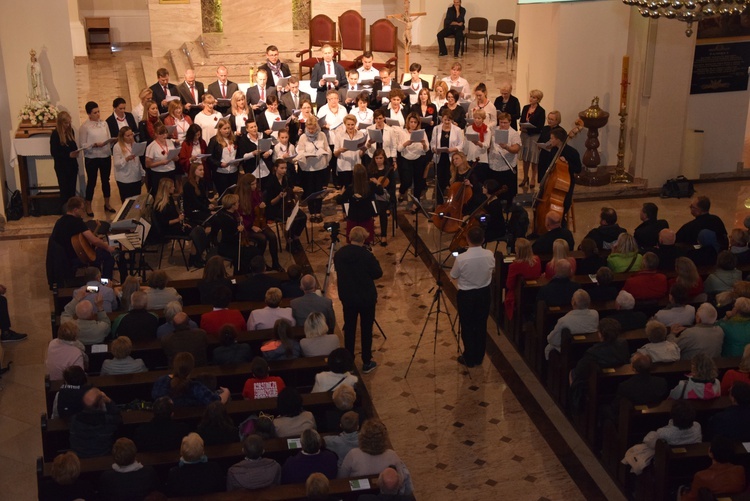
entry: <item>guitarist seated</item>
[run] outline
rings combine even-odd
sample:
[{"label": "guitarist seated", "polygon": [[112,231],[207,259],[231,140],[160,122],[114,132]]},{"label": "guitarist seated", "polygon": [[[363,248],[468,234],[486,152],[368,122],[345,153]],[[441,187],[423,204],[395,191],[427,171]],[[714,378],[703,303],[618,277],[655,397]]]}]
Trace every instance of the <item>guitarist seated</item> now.
[{"label": "guitarist seated", "polygon": [[91,265],[101,268],[103,278],[112,279],[115,261],[112,254],[116,249],[94,235],[83,220],[85,202],[82,197],[75,196],[66,201],[67,212],[56,222],[51,234],[51,238],[64,248],[69,262],[75,268]]}]

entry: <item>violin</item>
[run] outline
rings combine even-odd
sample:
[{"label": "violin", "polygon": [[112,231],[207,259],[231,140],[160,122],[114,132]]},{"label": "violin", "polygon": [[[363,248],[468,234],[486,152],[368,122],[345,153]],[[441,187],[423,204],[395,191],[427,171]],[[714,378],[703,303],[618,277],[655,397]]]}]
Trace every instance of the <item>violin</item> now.
[{"label": "violin", "polygon": [[[463,207],[473,196],[473,191],[471,186],[467,186],[462,180],[451,184],[448,195],[445,198],[445,203],[438,205],[432,218],[432,221],[442,232],[455,233],[460,230],[463,218]],[[466,178],[468,180],[477,162],[474,162],[466,173]]]},{"label": "violin", "polygon": [[451,252],[453,252],[461,248],[466,248],[469,246],[468,241],[468,234],[470,230],[480,224],[480,217],[482,213],[486,213],[486,206],[508,191],[508,186],[503,186],[499,191],[490,196],[465,219],[461,224],[461,228],[451,241],[449,248]]}]

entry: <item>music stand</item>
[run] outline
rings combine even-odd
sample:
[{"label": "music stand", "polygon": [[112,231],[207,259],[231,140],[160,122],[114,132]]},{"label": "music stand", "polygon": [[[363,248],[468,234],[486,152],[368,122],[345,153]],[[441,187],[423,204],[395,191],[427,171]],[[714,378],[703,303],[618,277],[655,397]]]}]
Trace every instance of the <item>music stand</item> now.
[{"label": "music stand", "polygon": [[[328,193],[336,191],[328,188],[323,188],[325,189],[313,193],[300,202],[300,206],[308,206],[310,201],[312,201],[324,198]],[[315,245],[319,249],[325,252],[327,251],[319,243],[315,241],[314,234],[314,223],[311,218],[308,218],[310,225],[310,239],[308,243],[308,248],[310,248],[306,251],[312,253],[316,252]]]},{"label": "music stand", "polygon": [[400,264],[405,257],[412,245],[415,250],[411,251],[414,257],[418,257],[419,253],[418,246],[419,236],[418,232],[419,228],[419,217],[420,211],[428,221],[430,217],[429,214],[421,204],[419,199],[412,194],[408,195],[417,206],[417,210],[415,216],[415,222],[414,235],[409,244],[403,253],[399,261]]}]

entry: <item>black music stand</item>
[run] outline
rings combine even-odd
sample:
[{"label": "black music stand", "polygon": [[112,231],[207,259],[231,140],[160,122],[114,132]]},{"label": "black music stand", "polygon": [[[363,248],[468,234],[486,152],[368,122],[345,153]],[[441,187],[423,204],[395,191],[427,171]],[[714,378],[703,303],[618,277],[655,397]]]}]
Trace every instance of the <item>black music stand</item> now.
[{"label": "black music stand", "polygon": [[422,213],[428,221],[430,217],[429,214],[421,204],[419,199],[412,194],[408,195],[417,206],[417,210],[415,214],[415,222],[414,235],[409,244],[403,253],[399,261],[401,263],[412,246],[415,248],[411,252],[414,257],[418,257],[419,253],[418,246],[419,236],[418,232],[419,228],[419,214]]},{"label": "black music stand", "polygon": [[[308,220],[310,224],[310,238],[308,244],[308,248],[307,252],[313,253],[317,251],[316,247],[322,251],[327,252],[319,243],[315,241],[314,234],[314,223],[309,216]],[[310,201],[312,201],[324,198],[329,192],[335,191],[325,187],[324,189],[313,193],[300,202],[300,206],[304,207],[308,206]]]}]

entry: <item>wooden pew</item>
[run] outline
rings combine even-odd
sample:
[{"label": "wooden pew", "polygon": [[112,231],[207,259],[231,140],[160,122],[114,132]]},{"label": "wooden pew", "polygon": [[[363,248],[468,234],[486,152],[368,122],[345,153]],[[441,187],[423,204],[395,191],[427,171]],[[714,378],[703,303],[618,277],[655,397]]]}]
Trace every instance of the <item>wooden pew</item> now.
[{"label": "wooden pew", "polygon": [[[45,461],[52,461],[57,454],[69,449],[69,420],[58,418],[48,418],[47,414],[41,414],[41,423],[43,455]],[[226,411],[237,425],[250,415],[262,412],[274,414],[277,408],[277,398],[272,398],[252,400],[232,400],[226,403]],[[318,423],[322,424],[325,411],[334,407],[331,392],[319,392],[302,394],[304,408],[314,414]],[[128,410],[121,413],[123,422],[118,431],[118,436],[132,438],[137,427],[152,420],[153,412],[145,410]],[[191,407],[175,409],[173,420],[184,422],[190,426],[191,430],[195,430],[205,411],[205,407]]]},{"label": "wooden pew", "polygon": [[[169,370],[161,370],[135,374],[96,376],[89,378],[89,384],[101,389],[115,402],[126,403],[136,399],[150,400],[153,384],[159,377],[170,374]],[[315,374],[327,368],[327,357],[320,357],[304,357],[292,360],[269,361],[270,373],[283,378],[287,386],[304,387],[313,386]],[[218,386],[226,386],[234,393],[239,393],[251,372],[251,363],[217,366],[207,366],[196,368],[192,377],[207,376],[216,376]],[[63,381],[53,381],[45,380],[47,411],[50,415],[55,395]]]},{"label": "wooden pew", "polygon": [[[168,362],[159,339],[144,341],[133,342],[133,349],[131,356],[136,359],[141,358],[150,370],[156,370],[168,368]],[[253,331],[242,331],[238,333],[237,342],[251,345],[254,353],[258,353],[261,345],[272,338],[273,328]],[[112,358],[110,351],[111,341],[107,343],[107,352],[92,353],[92,346],[86,346],[86,352],[89,358],[88,374],[96,374],[100,372],[103,361]],[[211,360],[214,349],[221,345],[220,340],[208,335],[208,359]],[[298,340],[304,337],[304,326],[294,326],[291,334]]]}]

